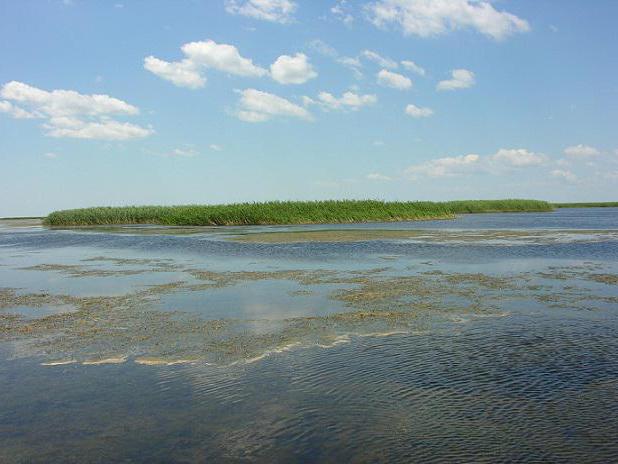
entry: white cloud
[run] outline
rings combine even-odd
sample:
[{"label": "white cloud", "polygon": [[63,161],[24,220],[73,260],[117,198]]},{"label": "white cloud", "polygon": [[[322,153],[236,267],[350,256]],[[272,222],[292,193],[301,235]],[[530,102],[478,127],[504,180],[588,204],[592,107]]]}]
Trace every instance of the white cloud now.
[{"label": "white cloud", "polygon": [[267,21],[280,23],[284,24],[293,22],[294,18],[293,16],[297,8],[296,2],[289,0],[225,0],[225,8],[228,13],[241,15]]},{"label": "white cloud", "polygon": [[56,153],[52,152],[47,152],[43,154],[43,156],[49,159],[56,159],[58,155]]},{"label": "white cloud", "polygon": [[405,35],[417,35],[421,37],[435,36],[459,29],[472,29],[497,40],[503,39],[515,33],[530,31],[528,22],[508,12],[496,10],[489,1],[481,0],[378,0],[370,3],[365,7],[371,22],[378,27],[385,27],[392,24],[399,26]]},{"label": "white cloud", "polygon": [[363,75],[361,71],[362,64],[358,58],[346,57],[341,57],[336,61],[352,71],[356,78],[360,79]]},{"label": "white cloud", "polygon": [[406,90],[412,88],[412,81],[408,78],[400,74],[389,71],[383,68],[377,75],[377,81],[380,85],[401,90]]},{"label": "white cloud", "polygon": [[[418,178],[429,177],[435,178],[442,177],[450,177],[477,172],[493,175],[498,175],[507,173],[514,169],[526,169],[549,164],[548,157],[539,153],[535,153],[523,148],[513,149],[500,148],[495,154],[484,156],[473,154],[435,159],[408,167],[405,171],[405,175],[413,180]],[[572,181],[575,177],[568,170],[557,169],[551,172],[551,176],[562,177]]]},{"label": "white cloud", "polygon": [[242,57],[235,46],[227,44],[218,44],[212,40],[205,41],[191,42],[183,45],[181,49],[186,56],[196,65],[214,69],[235,75],[247,77],[260,77],[267,74],[266,70],[253,64],[252,60]]},{"label": "white cloud", "polygon": [[164,155],[164,156],[169,157],[179,157],[183,158],[183,157],[187,158],[194,157],[199,155],[199,152],[198,152],[192,148],[188,147],[190,148],[177,148],[165,154]]},{"label": "white cloud", "polygon": [[[48,136],[108,140],[122,140],[145,137],[153,133],[152,129],[112,119],[111,115],[126,116],[131,116],[139,113],[138,108],[123,101],[109,96],[100,94],[86,95],[70,90],[59,90],[47,91],[16,81],[12,81],[3,85],[0,91],[0,96],[7,100],[11,100],[8,105],[2,103],[1,108],[9,109],[8,113],[17,118],[24,118],[24,114],[45,120],[43,126]],[[19,107],[12,102],[19,103]],[[25,105],[27,109],[21,108]]]},{"label": "white cloud", "polygon": [[211,150],[216,151],[222,151],[223,149],[224,148],[220,145],[216,144],[210,144],[209,147]]},{"label": "white cloud", "polygon": [[39,112],[52,116],[70,116],[80,114],[94,116],[109,114],[119,114],[134,115],[140,113],[137,108],[121,100],[105,95],[96,94],[92,95],[84,95],[72,90],[54,90],[50,92],[16,81],[12,81],[5,84],[0,92],[0,96],[6,99],[32,106]]},{"label": "white cloud", "polygon": [[558,178],[569,182],[573,182],[577,181],[577,176],[570,171],[568,170],[562,170],[558,169],[550,172],[550,176]]},{"label": "white cloud", "polygon": [[203,71],[210,68],[223,72],[244,77],[261,77],[267,74],[267,70],[256,65],[250,59],[242,57],[235,46],[227,44],[219,44],[211,40],[186,43],[181,48],[185,58],[180,61],[168,62],[152,56],[145,57],[144,68],[152,73],[181,87],[196,88],[203,87],[206,81]]},{"label": "white cloud", "polygon": [[519,149],[501,149],[491,156],[491,160],[516,167],[521,167],[538,165],[542,164],[546,161],[546,157],[544,155],[531,152],[526,149],[521,148]]},{"label": "white cloud", "polygon": [[405,109],[405,113],[412,117],[417,118],[422,118],[431,116],[434,113],[432,109],[425,107],[418,107],[412,104],[408,104]]},{"label": "white cloud", "polygon": [[325,42],[320,39],[315,39],[308,42],[309,47],[320,54],[326,56],[330,58],[337,58],[338,54],[337,50]]},{"label": "white cloud", "polygon": [[377,53],[373,51],[369,50],[363,50],[360,55],[362,57],[368,60],[372,61],[376,63],[380,66],[384,68],[392,69],[396,69],[398,67],[398,63],[393,60],[389,58],[383,57]]},{"label": "white cloud", "polygon": [[366,176],[367,179],[375,181],[390,181],[393,179],[390,177],[377,172],[375,173],[371,173]]},{"label": "white cloud", "polygon": [[246,89],[239,92],[241,96],[238,106],[237,117],[242,120],[248,122],[261,122],[269,120],[275,117],[291,117],[306,120],[313,120],[311,114],[305,109],[281,97],[265,92],[254,89]]},{"label": "white cloud", "polygon": [[193,89],[199,88],[204,86],[206,82],[206,77],[202,76],[193,62],[187,59],[177,62],[169,62],[156,58],[153,56],[147,56],[144,61],[144,68],[156,75],[171,82],[175,85],[181,87],[185,87]]},{"label": "white cloud", "polygon": [[313,78],[317,77],[317,73],[309,62],[306,55],[302,53],[298,53],[293,56],[284,55],[280,56],[270,67],[272,78],[282,84],[302,84]]},{"label": "white cloud", "polygon": [[47,131],[47,135],[58,138],[64,137],[86,139],[111,140],[126,140],[134,138],[142,138],[152,134],[154,131],[129,123],[107,119],[91,122],[78,119],[68,118],[63,117],[61,118],[52,118],[49,123],[43,126]]},{"label": "white cloud", "polygon": [[321,106],[326,109],[337,110],[343,110],[347,109],[352,110],[356,110],[364,106],[375,104],[377,101],[376,95],[370,94],[361,95],[347,90],[339,99],[329,92],[320,92],[318,95],[317,101],[307,97],[303,98],[305,105],[316,104]]},{"label": "white cloud", "polygon": [[330,9],[331,13],[335,16],[335,18],[343,22],[346,26],[350,26],[354,21],[354,17],[351,11],[352,10],[347,0],[337,0],[337,3]]},{"label": "white cloud", "polygon": [[401,64],[404,68],[421,76],[425,76],[426,72],[425,69],[420,66],[414,62],[410,60],[404,60],[400,62]]},{"label": "white cloud", "polygon": [[471,71],[464,69],[456,69],[451,72],[452,78],[453,79],[440,81],[437,85],[437,90],[443,91],[444,90],[448,91],[452,90],[468,88],[475,84],[475,74]]},{"label": "white cloud", "polygon": [[469,171],[478,165],[480,160],[480,156],[475,154],[469,154],[455,157],[446,157],[428,161],[420,164],[409,166],[404,172],[406,176],[413,180],[419,177],[430,177],[434,178],[441,177],[449,177],[456,176]]},{"label": "white cloud", "polygon": [[319,39],[315,39],[309,42],[309,46],[314,50],[324,56],[331,58],[336,62],[351,70],[354,74],[356,78],[361,78],[362,74],[361,70],[362,64],[358,58],[344,56],[340,56],[336,49]]},{"label": "white cloud", "polygon": [[596,156],[600,154],[600,151],[594,147],[581,144],[572,146],[565,148],[564,152],[568,157],[575,158],[588,158]]},{"label": "white cloud", "polygon": [[30,119],[37,118],[37,115],[14,105],[8,101],[0,101],[0,112],[6,113],[10,115],[16,119]]}]

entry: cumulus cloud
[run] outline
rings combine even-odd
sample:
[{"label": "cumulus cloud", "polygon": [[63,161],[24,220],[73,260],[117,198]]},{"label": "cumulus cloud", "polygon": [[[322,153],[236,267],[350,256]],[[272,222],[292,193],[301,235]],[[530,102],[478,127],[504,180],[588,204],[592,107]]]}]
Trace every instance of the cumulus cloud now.
[{"label": "cumulus cloud", "polygon": [[252,60],[242,57],[235,46],[227,44],[218,44],[212,40],[187,43],[180,48],[187,58],[197,65],[244,77],[260,77],[267,74],[266,70],[253,64]]},{"label": "cumulus cloud", "polygon": [[366,176],[367,179],[375,181],[390,181],[393,179],[392,178],[383,174],[379,173],[375,172],[377,173],[371,173]]},{"label": "cumulus cloud", "polygon": [[316,100],[306,97],[303,98],[305,105],[315,104],[319,105],[328,110],[357,110],[364,106],[372,105],[376,103],[377,99],[376,95],[370,94],[361,95],[347,90],[341,97],[337,98],[333,94],[326,92],[320,92]]},{"label": "cumulus cloud", "polygon": [[317,73],[309,62],[306,55],[302,53],[298,53],[293,56],[283,55],[278,58],[270,67],[272,78],[278,82],[284,84],[302,84],[313,78],[317,77]]},{"label": "cumulus cloud", "polygon": [[570,171],[568,170],[564,170],[558,169],[550,172],[550,175],[553,177],[570,182],[574,182],[578,179],[576,175]]},{"label": "cumulus cloud", "polygon": [[74,118],[60,117],[62,118],[52,118],[49,123],[42,125],[47,131],[47,135],[59,138],[67,137],[72,138],[107,140],[126,140],[136,138],[142,138],[152,134],[153,130],[136,125],[130,123],[107,119],[103,119],[99,121],[85,121]]},{"label": "cumulus cloud", "polygon": [[211,150],[216,151],[222,151],[223,149],[224,148],[220,145],[216,144],[210,144],[209,147]]},{"label": "cumulus cloud", "polygon": [[452,157],[446,157],[428,161],[415,165],[409,166],[404,172],[407,177],[414,180],[420,177],[429,177],[433,178],[444,177],[453,177],[469,171],[478,165],[480,160],[480,156],[476,154],[470,154]]},{"label": "cumulus cloud", "polygon": [[384,57],[373,51],[369,50],[363,50],[360,55],[362,57],[368,60],[377,63],[381,67],[391,69],[395,69],[399,66],[397,62],[389,58]]},{"label": "cumulus cloud", "polygon": [[404,60],[400,62],[401,64],[405,69],[421,76],[425,76],[426,72],[425,69],[420,66],[414,62],[410,60]]},{"label": "cumulus cloud", "polygon": [[48,136],[108,140],[124,140],[145,137],[153,133],[151,129],[113,119],[112,116],[133,116],[139,113],[138,108],[123,101],[109,96],[100,94],[86,95],[70,90],[60,90],[46,91],[14,80],[3,85],[0,91],[0,97],[6,100],[0,102],[0,109],[16,118],[32,117],[45,120],[43,126]]},{"label": "cumulus cloud", "polygon": [[4,101],[0,100],[0,112],[6,113],[16,119],[30,119],[37,118],[37,115],[31,112],[25,110],[12,104],[12,103],[8,101]]},{"label": "cumulus cloud", "polygon": [[530,31],[530,27],[527,21],[507,12],[496,10],[489,1],[481,0],[450,0],[446,1],[424,0],[378,0],[368,4],[365,8],[371,22],[378,27],[385,27],[392,25],[399,27],[405,35],[416,35],[422,37],[430,37],[461,29],[473,29],[496,40],[501,40],[513,34]]},{"label": "cumulus cloud", "polygon": [[251,17],[257,19],[284,24],[293,22],[294,18],[294,14],[297,9],[297,3],[290,0],[225,0],[225,8],[228,13]]},{"label": "cumulus cloud", "polygon": [[447,91],[468,88],[475,84],[475,74],[471,71],[464,69],[456,69],[451,72],[452,78],[448,80],[440,81],[437,85],[437,90],[442,91]]},{"label": "cumulus cloud", "polygon": [[52,116],[70,116],[80,114],[95,116],[109,114],[121,114],[134,115],[139,113],[138,108],[118,99],[105,95],[84,95],[72,90],[54,90],[50,92],[16,81],[12,81],[5,84],[0,92],[0,96],[8,100],[32,106],[36,112],[42,113]]},{"label": "cumulus cloud", "polygon": [[[425,177],[437,178],[442,177],[450,177],[481,172],[492,175],[504,174],[514,170],[521,172],[526,169],[549,165],[550,161],[546,155],[521,148],[510,149],[501,148],[493,154],[481,156],[476,154],[470,154],[461,156],[447,157],[431,160],[408,167],[404,172],[407,177],[413,180]],[[577,178],[565,168],[551,171],[550,175],[572,181]]]},{"label": "cumulus cloud", "polygon": [[412,82],[410,79],[403,75],[383,69],[377,74],[377,82],[381,85],[387,87],[394,88],[400,90],[406,90],[412,88]]},{"label": "cumulus cloud", "polygon": [[412,104],[408,104],[405,109],[405,113],[410,116],[414,118],[422,118],[432,116],[434,113],[432,109],[425,107],[419,107]]},{"label": "cumulus cloud", "polygon": [[199,69],[192,61],[187,59],[177,62],[169,62],[156,58],[153,56],[147,56],[144,61],[144,68],[154,74],[162,78],[171,82],[175,85],[181,87],[185,87],[193,89],[199,88],[204,86],[206,82],[206,78],[200,74]]},{"label": "cumulus cloud", "polygon": [[586,145],[581,144],[567,147],[564,151],[565,155],[571,158],[578,158],[583,159],[593,157],[599,155],[600,151],[594,147]]},{"label": "cumulus cloud", "polygon": [[529,150],[521,148],[519,149],[500,149],[495,154],[490,157],[491,160],[516,167],[521,167],[538,165],[542,164],[546,161],[546,157],[544,155],[528,151]]},{"label": "cumulus cloud", "polygon": [[249,59],[241,56],[238,50],[235,46],[227,44],[219,44],[211,40],[186,43],[181,48],[185,58],[179,61],[168,62],[152,56],[145,57],[144,68],[163,79],[167,80],[178,86],[196,89],[204,86],[206,79],[203,73],[207,69],[211,68],[222,72],[245,77],[261,77],[268,74],[267,70],[256,65]]},{"label": "cumulus cloud", "polygon": [[295,104],[284,98],[265,92],[254,89],[247,89],[239,91],[240,97],[236,114],[239,119],[248,122],[263,122],[278,117],[289,117],[307,120],[312,120],[311,114],[304,108]]}]

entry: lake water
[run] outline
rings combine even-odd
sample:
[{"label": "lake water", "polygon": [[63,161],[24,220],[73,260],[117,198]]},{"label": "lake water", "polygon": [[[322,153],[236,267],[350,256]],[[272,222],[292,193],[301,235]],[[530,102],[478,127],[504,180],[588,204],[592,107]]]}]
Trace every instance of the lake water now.
[{"label": "lake water", "polygon": [[20,227],[0,221],[0,463],[73,462],[618,462],[618,208],[561,209],[551,213],[465,215],[450,221],[275,227],[189,228],[127,227],[51,231],[40,226]]}]

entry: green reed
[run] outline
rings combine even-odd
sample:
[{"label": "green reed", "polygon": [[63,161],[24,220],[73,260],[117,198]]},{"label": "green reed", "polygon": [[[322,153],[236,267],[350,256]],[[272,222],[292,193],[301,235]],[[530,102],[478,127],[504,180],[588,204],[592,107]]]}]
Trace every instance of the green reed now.
[{"label": "green reed", "polygon": [[460,213],[551,211],[553,206],[545,201],[510,199],[508,200],[488,200],[437,202],[416,201],[406,202],[390,202],[374,200],[283,201],[218,205],[139,206],[109,207],[97,207],[67,210],[53,212],[44,219],[45,224],[51,226],[83,226],[121,224],[151,224],[185,226],[302,224],[421,220],[451,218]]}]

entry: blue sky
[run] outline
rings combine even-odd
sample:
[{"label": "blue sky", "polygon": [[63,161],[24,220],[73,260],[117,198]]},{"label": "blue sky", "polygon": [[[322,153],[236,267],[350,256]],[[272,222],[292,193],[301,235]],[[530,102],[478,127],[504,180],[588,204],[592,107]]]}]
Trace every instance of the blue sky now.
[{"label": "blue sky", "polygon": [[515,1],[433,0],[239,0],[149,1],[24,0],[0,3],[0,197],[0,216],[39,215],[57,209],[97,205],[207,203],[284,199],[365,198],[396,200],[522,197],[574,201],[618,199],[618,43],[614,23],[618,10],[616,1],[524,0]]}]

